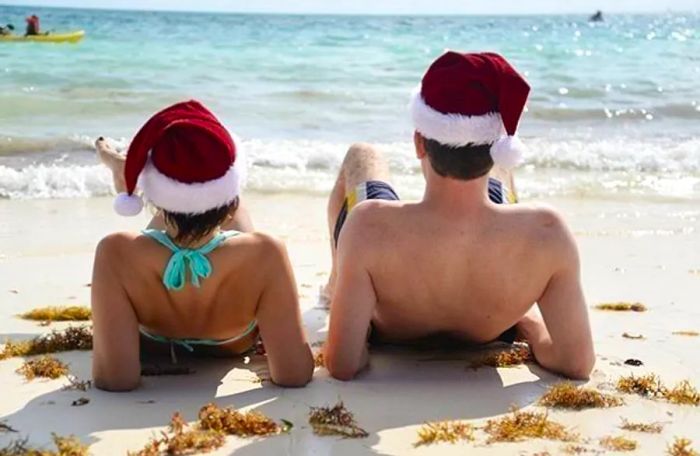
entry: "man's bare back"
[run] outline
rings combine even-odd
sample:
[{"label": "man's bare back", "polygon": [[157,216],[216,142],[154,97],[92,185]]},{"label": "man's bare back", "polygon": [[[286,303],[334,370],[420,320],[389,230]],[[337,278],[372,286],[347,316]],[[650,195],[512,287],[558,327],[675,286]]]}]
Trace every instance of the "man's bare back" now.
[{"label": "man's bare back", "polygon": [[[537,359],[543,366],[571,377],[587,377],[594,360],[587,312],[579,278],[578,252],[572,236],[562,219],[551,209],[526,206],[493,204],[487,197],[487,176],[467,182],[442,178],[423,166],[428,185],[424,199],[419,202],[373,200],[362,202],[353,209],[342,229],[334,259],[333,290],[329,336],[326,352],[326,364],[333,375],[342,379],[352,378],[367,362],[366,336],[369,327],[383,341],[406,342],[434,335],[448,335],[476,343],[490,342],[515,325],[530,344]],[[388,180],[388,173],[379,152],[367,145],[354,145],[348,152],[338,184],[347,193],[363,181]],[[338,205],[332,194],[329,210],[330,224]],[[533,307],[539,305],[546,325]]]},{"label": "man's bare back", "polygon": [[444,332],[477,343],[490,342],[518,322],[527,310],[542,296],[558,262],[557,256],[564,251],[567,234],[558,217],[549,210],[529,208],[522,205],[500,206],[490,203],[477,211],[445,217],[427,203],[369,201],[358,207],[345,228],[344,241],[362,251],[362,255],[353,255],[353,260],[360,261],[371,277],[377,299],[372,319],[374,328],[382,339],[393,341],[409,340]]}]

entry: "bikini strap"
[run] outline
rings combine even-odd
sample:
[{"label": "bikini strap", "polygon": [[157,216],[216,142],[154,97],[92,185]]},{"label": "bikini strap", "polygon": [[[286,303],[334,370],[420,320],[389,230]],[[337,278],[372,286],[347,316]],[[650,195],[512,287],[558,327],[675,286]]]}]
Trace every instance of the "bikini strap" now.
[{"label": "bikini strap", "polygon": [[159,230],[153,229],[146,229],[142,230],[142,234],[155,240],[169,249],[174,252],[176,252],[181,249],[176,245],[173,242],[168,235],[164,232]]},{"label": "bikini strap", "polygon": [[202,247],[195,249],[182,248],[174,244],[172,240],[164,232],[157,230],[144,230],[143,234],[154,239],[171,250],[173,254],[169,260],[163,275],[163,283],[168,290],[181,290],[185,285],[188,267],[190,271],[190,281],[193,286],[200,287],[200,279],[208,278],[211,274],[212,270],[211,262],[206,256],[228,238],[241,234],[236,231],[228,231],[219,233],[210,241]]}]

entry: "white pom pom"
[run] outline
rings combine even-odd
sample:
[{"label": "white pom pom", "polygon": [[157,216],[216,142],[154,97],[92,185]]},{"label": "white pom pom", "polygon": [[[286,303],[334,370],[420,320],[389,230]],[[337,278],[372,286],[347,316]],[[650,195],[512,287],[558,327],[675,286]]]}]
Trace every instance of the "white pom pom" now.
[{"label": "white pom pom", "polygon": [[138,215],[141,211],[143,207],[143,202],[140,196],[136,195],[130,195],[127,193],[120,193],[117,197],[114,202],[114,208],[117,213],[122,216],[134,216]]},{"label": "white pom pom", "polygon": [[521,163],[525,146],[520,140],[520,139],[514,136],[503,136],[493,144],[491,148],[491,156],[495,164],[505,169],[509,170]]}]

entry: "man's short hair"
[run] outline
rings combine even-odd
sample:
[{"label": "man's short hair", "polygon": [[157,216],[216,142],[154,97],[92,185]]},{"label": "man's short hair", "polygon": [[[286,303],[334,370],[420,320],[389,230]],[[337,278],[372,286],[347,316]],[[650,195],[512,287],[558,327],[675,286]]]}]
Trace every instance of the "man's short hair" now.
[{"label": "man's short hair", "polygon": [[490,151],[492,144],[476,145],[470,144],[458,147],[446,145],[432,139],[424,138],[424,148],[428,156],[433,170],[439,175],[443,177],[448,177],[461,180],[472,180],[486,175],[492,168],[494,164]]}]

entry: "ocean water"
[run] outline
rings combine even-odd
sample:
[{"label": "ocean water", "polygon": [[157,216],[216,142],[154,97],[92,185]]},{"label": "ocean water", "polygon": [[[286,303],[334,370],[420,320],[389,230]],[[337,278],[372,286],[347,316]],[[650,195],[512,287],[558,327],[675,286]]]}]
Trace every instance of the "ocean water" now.
[{"label": "ocean water", "polygon": [[66,198],[99,196],[111,193],[110,173],[97,164],[90,145],[98,135],[114,137],[122,147],[152,113],[170,103],[191,97],[204,101],[242,140],[251,166],[248,187],[263,192],[291,191],[321,194],[329,190],[345,150],[352,141],[370,141],[385,149],[403,193],[416,197],[422,191],[419,166],[412,153],[408,98],[429,64],[446,48],[468,51],[487,50],[503,53],[529,80],[533,89],[519,132],[530,148],[519,176],[521,192],[526,199],[565,194],[583,198],[619,198],[700,199],[700,13],[649,15],[611,15],[604,23],[590,24],[585,16],[528,16],[382,17],[204,14],[47,9],[0,6],[0,21],[22,25],[26,13],[40,14],[44,30],[63,31],[85,29],[87,38],[78,45],[0,43],[0,198]]}]

